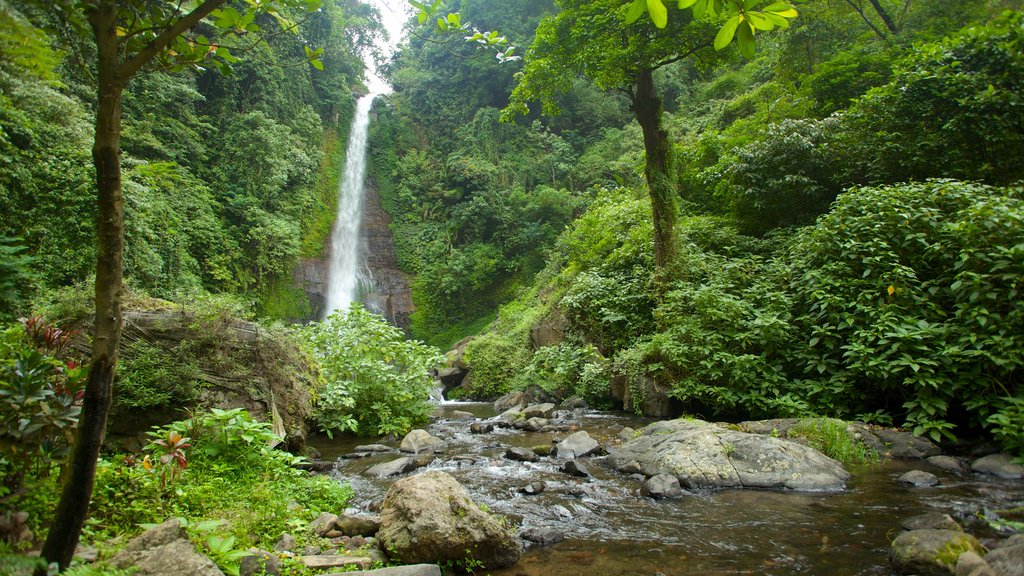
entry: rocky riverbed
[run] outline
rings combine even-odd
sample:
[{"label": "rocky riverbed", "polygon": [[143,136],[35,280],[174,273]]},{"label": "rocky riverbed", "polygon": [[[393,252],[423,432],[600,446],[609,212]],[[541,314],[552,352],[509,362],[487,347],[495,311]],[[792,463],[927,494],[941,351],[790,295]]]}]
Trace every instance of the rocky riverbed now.
[{"label": "rocky riverbed", "polygon": [[[1006,540],[983,519],[995,520],[1002,511],[1024,506],[1024,482],[1018,478],[1001,478],[991,472],[1012,476],[1014,469],[983,462],[984,472],[970,470],[970,460],[936,456],[934,448],[887,432],[864,439],[889,452],[917,459],[896,459],[838,470],[823,461],[822,485],[803,485],[806,474],[782,469],[778,460],[763,461],[763,456],[793,450],[788,443],[775,449],[745,448],[735,426],[710,429],[698,421],[663,423],[635,433],[651,422],[628,414],[542,407],[538,414],[499,417],[490,404],[445,404],[426,431],[407,440],[404,453],[399,439],[383,439],[371,445],[364,438],[312,439],[335,477],[354,485],[359,511],[375,510],[394,481],[426,471],[445,471],[466,487],[475,502],[509,519],[518,529],[528,550],[514,567],[488,572],[494,575],[588,575],[791,574],[891,575],[890,548],[905,520],[931,512],[944,513],[990,548]],[[680,458],[652,456],[648,461],[627,455],[643,443],[667,445],[666,438],[674,434],[699,434],[705,447],[719,446],[710,458],[735,458],[748,464],[722,468],[723,488],[712,488],[705,478],[679,473]],[[650,482],[664,472],[682,484],[666,498]],[[749,481],[749,468],[768,471],[778,482]],[[568,448],[567,439],[589,437],[599,448]],[[772,436],[785,435],[786,421],[767,424]],[[927,482],[907,482],[908,472],[922,473]]]}]

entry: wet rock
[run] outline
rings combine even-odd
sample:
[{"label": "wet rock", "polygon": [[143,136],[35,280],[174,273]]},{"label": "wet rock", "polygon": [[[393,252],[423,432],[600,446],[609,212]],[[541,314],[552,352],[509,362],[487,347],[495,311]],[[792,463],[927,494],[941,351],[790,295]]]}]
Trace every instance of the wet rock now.
[{"label": "wet rock", "polygon": [[669,474],[658,474],[645,481],[641,489],[641,495],[657,499],[668,498],[676,498],[682,496],[683,493],[677,477]]},{"label": "wet rock", "polygon": [[478,422],[473,422],[470,427],[470,432],[474,434],[482,434],[494,432],[493,431],[495,427],[494,423]]},{"label": "wet rock", "polygon": [[408,433],[403,439],[400,445],[400,452],[417,454],[423,452],[443,452],[447,450],[447,444],[442,440],[433,436],[424,430],[420,429],[415,429]]},{"label": "wet rock", "polygon": [[894,459],[920,459],[941,454],[938,446],[929,440],[915,435],[909,432],[883,428],[871,430],[875,436],[883,443],[887,453]]},{"label": "wet rock", "polygon": [[901,529],[909,531],[913,530],[932,529],[962,531],[962,527],[948,514],[937,512],[930,512],[925,514],[905,519],[901,524]]},{"label": "wet rock", "polygon": [[330,461],[318,460],[311,460],[298,463],[294,466],[302,470],[320,473],[329,472],[335,468],[335,463]]},{"label": "wet rock", "polygon": [[140,576],[224,576],[219,568],[207,557],[198,553],[177,519],[172,519],[144,532],[130,541],[124,548],[108,561],[112,567],[125,569],[135,565],[139,568],[133,573]]},{"label": "wet rock", "polygon": [[524,405],[518,404],[507,410],[502,412],[493,418],[492,420],[496,425],[500,425],[503,423],[510,424],[523,419],[522,409]]},{"label": "wet rock", "polygon": [[574,459],[566,462],[560,467],[562,471],[573,476],[582,477],[589,477],[590,475],[589,471],[582,463]]},{"label": "wet rock", "polygon": [[1024,541],[1018,544],[1001,546],[991,551],[985,556],[985,560],[995,573],[1001,576],[1024,576]]},{"label": "wet rock", "polygon": [[307,530],[315,535],[323,537],[331,530],[333,530],[338,519],[337,515],[327,512],[323,512],[307,526]]},{"label": "wet rock", "polygon": [[534,451],[530,449],[518,447],[512,447],[507,450],[504,456],[506,459],[521,462],[535,462],[539,460],[539,456]]},{"label": "wet rock", "polygon": [[589,436],[586,431],[580,431],[572,434],[560,442],[556,446],[556,456],[559,458],[567,458],[571,459],[586,456],[595,453],[600,450],[600,446],[598,442]]},{"label": "wet rock", "polygon": [[534,453],[538,456],[543,457],[549,456],[554,448],[549,444],[544,445],[538,445],[531,448]]},{"label": "wet rock", "polygon": [[960,459],[946,455],[929,456],[926,460],[929,464],[945,471],[961,474],[968,470]]},{"label": "wet rock", "polygon": [[914,487],[932,487],[939,485],[939,479],[933,474],[925,471],[917,470],[912,470],[901,475],[898,480],[902,484]]},{"label": "wet rock", "polygon": [[971,465],[971,469],[975,472],[991,475],[1005,479],[1019,479],[1024,478],[1024,467],[1013,463],[1011,455],[1005,454],[992,454],[975,460]]},{"label": "wet rock", "polygon": [[589,407],[588,403],[580,396],[573,396],[563,401],[560,405],[561,408],[569,410],[588,409]]},{"label": "wet rock", "polygon": [[536,495],[542,493],[546,488],[546,483],[543,481],[535,481],[519,489],[519,492],[528,495]]},{"label": "wet rock", "polygon": [[415,459],[408,457],[402,457],[389,462],[379,463],[366,470],[366,475],[382,478],[403,474],[412,471],[418,467]]},{"label": "wet rock", "polygon": [[451,413],[451,419],[460,419],[473,420],[477,418],[472,412],[462,411],[456,410]]},{"label": "wet rock", "polygon": [[972,536],[959,531],[926,529],[903,532],[893,542],[890,548],[890,560],[895,571],[900,574],[923,576],[945,576],[954,574],[957,561],[961,553],[972,551],[983,555],[984,550],[980,543]]},{"label": "wet rock", "polygon": [[535,527],[524,529],[520,534],[521,538],[530,542],[543,546],[548,546],[563,541],[565,537],[563,533],[553,528],[547,527]]},{"label": "wet rock", "polygon": [[624,427],[617,435],[617,437],[624,441],[631,440],[636,432],[633,428],[629,427]]},{"label": "wet rock", "polygon": [[439,562],[464,560],[467,550],[473,550],[473,557],[483,563],[484,569],[494,569],[511,566],[521,557],[522,546],[516,534],[478,507],[470,498],[468,491],[449,475],[439,471],[430,471],[400,480],[389,489],[382,507],[382,527],[377,536],[382,549],[393,551],[403,562]]},{"label": "wet rock", "polygon": [[293,551],[297,543],[295,537],[285,531],[274,545],[274,551],[278,552]]},{"label": "wet rock", "polygon": [[850,476],[839,463],[811,448],[788,440],[724,429],[700,420],[680,419],[657,422],[643,428],[638,436],[622,444],[608,459],[612,467],[621,471],[636,461],[645,475],[652,476],[663,473],[674,475],[686,488],[734,487],[778,488],[782,487],[799,490],[841,490]]},{"label": "wet rock", "polygon": [[957,560],[955,571],[955,576],[980,576],[983,574],[995,576],[988,564],[981,556],[972,551],[968,551],[961,554]]},{"label": "wet rock", "polygon": [[393,448],[387,446],[382,444],[370,444],[368,445],[359,445],[354,448],[354,452],[388,452],[393,451]]},{"label": "wet rock", "polygon": [[355,566],[362,570],[367,570],[372,563],[372,559],[368,557],[361,557],[336,554],[320,554],[322,555],[306,556],[301,557],[301,561],[307,568],[315,570],[321,570],[333,568],[341,568]]},{"label": "wet rock", "polygon": [[543,430],[548,426],[548,419],[537,417],[533,417],[523,421],[517,421],[513,426],[514,428],[525,431],[535,432]]},{"label": "wet rock", "polygon": [[432,452],[425,452],[416,454],[412,457],[414,461],[416,468],[425,467],[432,463],[436,458],[435,454]]},{"label": "wet rock", "polygon": [[551,403],[544,403],[542,404],[535,404],[528,406],[522,410],[523,415],[525,419],[536,418],[550,419],[554,413],[555,405]]},{"label": "wet rock", "polygon": [[520,392],[512,392],[497,399],[494,403],[494,409],[496,413],[501,413],[506,412],[513,408],[518,406],[520,411],[529,401],[526,392],[518,391]]},{"label": "wet rock", "polygon": [[271,552],[260,551],[253,555],[242,557],[239,566],[239,576],[277,576],[281,575],[282,565],[280,558]]},{"label": "wet rock", "polygon": [[345,536],[371,536],[377,533],[380,527],[380,518],[373,516],[366,516],[350,514],[342,514],[336,522],[336,526]]},{"label": "wet rock", "polygon": [[628,462],[627,462],[618,467],[618,470],[623,473],[629,475],[641,475],[642,477],[642,472],[640,464],[638,461],[633,460]]}]

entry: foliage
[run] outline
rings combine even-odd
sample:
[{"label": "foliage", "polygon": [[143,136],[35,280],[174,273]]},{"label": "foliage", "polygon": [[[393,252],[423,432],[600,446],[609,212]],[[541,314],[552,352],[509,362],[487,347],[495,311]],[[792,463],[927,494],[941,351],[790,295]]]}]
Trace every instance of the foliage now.
[{"label": "foliage", "polygon": [[859,440],[855,439],[849,430],[847,422],[832,418],[810,418],[801,421],[787,432],[787,437],[801,437],[812,447],[828,456],[845,464],[860,464],[876,462],[880,459],[880,455]]},{"label": "foliage", "polygon": [[19,244],[17,240],[0,236],[0,320],[8,319],[20,303],[25,286],[30,278],[29,266],[33,259],[24,253],[25,247]]},{"label": "foliage", "polygon": [[4,474],[0,490],[9,493],[20,488],[26,475],[46,475],[54,462],[60,462],[69,451],[81,410],[81,402],[87,369],[74,359],[68,347],[73,334],[49,324],[38,317],[32,317],[5,328],[0,334],[0,445]]},{"label": "foliage", "polygon": [[417,341],[406,340],[404,334],[385,320],[367,311],[357,303],[347,310],[334,313],[322,323],[310,325],[304,332],[305,340],[311,354],[319,364],[323,384],[316,402],[315,418],[320,428],[329,434],[349,430],[361,435],[403,434],[427,420],[431,410],[429,399],[434,380],[431,372],[442,360],[439,350]]},{"label": "foliage", "polygon": [[118,379],[115,389],[115,405],[127,408],[136,408],[177,407],[189,405],[194,398],[199,374],[198,366],[194,363],[173,354],[144,340],[126,343],[123,354],[124,359],[118,372]]},{"label": "foliage", "polygon": [[594,408],[609,407],[610,401],[610,364],[597,350],[593,345],[574,345],[567,342],[553,346],[545,346],[537,349],[529,363],[516,379],[521,383],[517,388],[524,388],[535,385],[560,398],[577,395],[585,399]]}]

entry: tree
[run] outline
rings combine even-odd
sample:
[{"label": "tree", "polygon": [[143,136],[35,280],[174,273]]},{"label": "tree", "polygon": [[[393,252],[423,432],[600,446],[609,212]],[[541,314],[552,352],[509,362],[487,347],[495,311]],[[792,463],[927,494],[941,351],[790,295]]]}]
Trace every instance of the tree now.
[{"label": "tree", "polygon": [[[654,233],[655,265],[659,274],[672,261],[674,253],[674,226],[677,210],[677,192],[672,175],[671,141],[662,125],[662,101],[655,89],[653,74],[659,68],[696,56],[706,65],[715,56],[712,48],[722,49],[736,38],[744,54],[752,53],[755,31],[788,26],[788,19],[797,15],[789,4],[777,2],[759,11],[751,10],[755,2],[735,2],[731,0],[681,0],[678,5],[691,11],[681,11],[670,18],[661,0],[634,0],[626,5],[620,0],[560,0],[561,13],[540,22],[534,41],[526,55],[526,64],[503,116],[509,120],[517,113],[526,113],[528,101],[540,100],[544,114],[558,113],[557,95],[571,90],[573,78],[585,77],[601,89],[622,91],[628,96],[632,113],[642,129],[646,158],[644,171],[652,206]],[[640,19],[646,10],[651,20]]]},{"label": "tree", "polygon": [[[287,17],[287,9],[316,10],[321,0],[249,0],[226,7],[227,0],[207,0],[199,2],[154,2],[143,0],[63,0],[41,3],[58,11],[63,21],[71,23],[82,36],[90,32],[95,45],[97,94],[96,127],[92,153],[96,176],[97,194],[95,314],[92,354],[79,428],[65,473],[62,494],[41,556],[64,570],[70,563],[88,511],[98,457],[112,398],[112,384],[116,368],[122,323],[121,302],[124,248],[124,205],[122,192],[120,152],[122,94],[129,81],[147,68],[176,70],[188,67],[213,66],[227,73],[237,59],[228,48],[208,39],[200,31],[228,36],[259,36],[262,30],[256,19],[260,14],[270,14],[287,31],[296,27]],[[312,65],[322,67],[315,51],[306,50]]]}]

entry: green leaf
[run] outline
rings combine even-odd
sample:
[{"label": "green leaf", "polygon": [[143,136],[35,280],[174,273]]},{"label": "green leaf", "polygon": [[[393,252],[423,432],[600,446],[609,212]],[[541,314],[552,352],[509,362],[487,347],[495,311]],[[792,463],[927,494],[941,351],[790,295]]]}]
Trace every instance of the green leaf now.
[{"label": "green leaf", "polygon": [[626,25],[634,23],[644,12],[646,7],[646,0],[633,0],[628,9],[625,18]]},{"label": "green leaf", "polygon": [[772,30],[776,24],[768,19],[760,13],[751,11],[746,13],[746,18],[754,28],[767,31]]},{"label": "green leaf", "polygon": [[649,12],[652,20],[656,27],[663,28],[667,25],[668,15],[667,9],[661,0],[646,0],[648,12]]},{"label": "green leaf", "polygon": [[714,46],[716,50],[721,50],[731,43],[735,35],[742,18],[742,15],[735,15],[727,20],[726,22],[719,31],[714,40]]},{"label": "green leaf", "polygon": [[743,23],[745,24],[738,27],[737,37],[740,53],[747,58],[751,58],[754,56],[756,49],[756,43],[754,39],[754,33],[753,28],[747,23]]},{"label": "green leaf", "polygon": [[678,5],[678,9],[685,9],[689,8],[695,4],[699,0],[679,0]]}]

